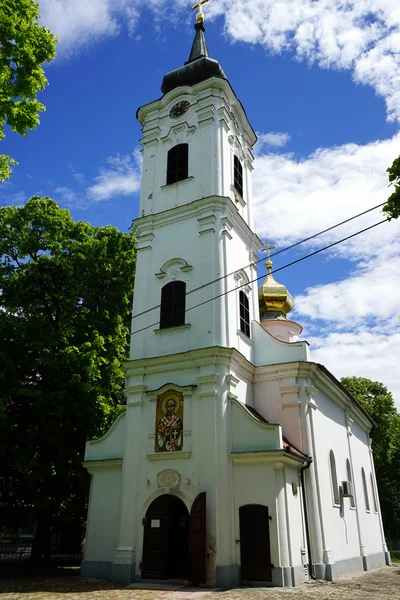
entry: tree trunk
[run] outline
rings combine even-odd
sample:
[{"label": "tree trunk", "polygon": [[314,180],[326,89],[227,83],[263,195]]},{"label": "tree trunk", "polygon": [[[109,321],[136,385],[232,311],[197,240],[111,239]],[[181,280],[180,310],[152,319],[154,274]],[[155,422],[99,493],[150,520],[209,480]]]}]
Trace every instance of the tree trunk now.
[{"label": "tree trunk", "polygon": [[51,520],[47,517],[43,515],[38,518],[35,535],[31,552],[31,560],[35,562],[42,562],[40,561],[48,562],[50,561],[51,547]]}]

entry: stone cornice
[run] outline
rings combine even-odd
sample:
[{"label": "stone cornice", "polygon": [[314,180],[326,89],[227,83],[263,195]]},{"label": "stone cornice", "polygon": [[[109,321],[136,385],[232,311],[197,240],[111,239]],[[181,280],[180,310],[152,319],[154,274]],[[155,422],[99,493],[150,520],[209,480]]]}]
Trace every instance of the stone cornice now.
[{"label": "stone cornice", "polygon": [[241,216],[236,207],[230,198],[223,196],[212,196],[204,198],[169,209],[165,211],[141,217],[132,222],[132,231],[138,240],[150,240],[151,235],[155,233],[158,228],[179,222],[191,219],[203,220],[209,218],[214,221],[213,217],[219,212],[224,218],[222,230],[226,228],[226,217],[232,225],[236,233],[251,247],[251,251],[255,253],[261,248],[262,243],[258,236],[253,232]]},{"label": "stone cornice", "polygon": [[225,105],[229,106],[235,111],[243,131],[244,136],[247,140],[250,146],[254,145],[256,141],[256,135],[249,121],[243,106],[237,97],[228,81],[217,77],[212,77],[193,86],[181,86],[172,90],[160,98],[150,103],[139,108],[137,112],[137,118],[143,126],[143,134],[147,137],[147,131],[160,126],[161,122],[168,119],[169,108],[174,102],[174,101],[183,97],[189,101],[194,109],[205,108],[204,101],[211,98],[213,106],[218,104],[217,109]]},{"label": "stone cornice", "polygon": [[91,460],[85,461],[81,464],[87,469],[87,471],[91,474],[99,470],[114,469],[122,469],[122,462],[123,462],[121,458],[113,458],[111,459],[95,460]]},{"label": "stone cornice", "polygon": [[297,465],[299,469],[306,461],[305,457],[298,456],[290,454],[283,450],[270,450],[266,451],[231,452],[233,464],[248,464],[267,463],[271,464],[282,463],[289,465]]},{"label": "stone cornice", "polygon": [[133,377],[152,374],[170,372],[171,366],[179,363],[179,367],[180,371],[199,367],[218,364],[227,366],[239,376],[246,380],[251,381],[254,374],[255,368],[244,356],[235,349],[218,346],[213,346],[170,355],[136,359],[130,361],[126,361],[123,365],[126,377]]}]

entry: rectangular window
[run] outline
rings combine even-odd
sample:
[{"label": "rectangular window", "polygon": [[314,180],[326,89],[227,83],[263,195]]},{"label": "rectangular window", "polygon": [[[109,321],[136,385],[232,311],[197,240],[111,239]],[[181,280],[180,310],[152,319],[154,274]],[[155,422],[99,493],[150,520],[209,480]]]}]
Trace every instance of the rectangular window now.
[{"label": "rectangular window", "polygon": [[188,178],[188,144],[179,144],[171,149],[168,153],[167,162],[167,185],[169,185]]},{"label": "rectangular window", "polygon": [[234,186],[237,191],[243,199],[243,168],[241,163],[238,157],[235,154],[234,159]]},{"label": "rectangular window", "polygon": [[249,301],[245,293],[242,290],[239,294],[240,321],[240,331],[250,338],[250,320]]}]

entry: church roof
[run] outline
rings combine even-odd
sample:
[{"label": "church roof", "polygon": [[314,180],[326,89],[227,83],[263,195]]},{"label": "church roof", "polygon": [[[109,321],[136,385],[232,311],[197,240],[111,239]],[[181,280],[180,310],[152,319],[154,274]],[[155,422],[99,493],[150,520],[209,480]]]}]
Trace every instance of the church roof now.
[{"label": "church roof", "polygon": [[162,83],[161,90],[164,94],[180,86],[188,85],[192,86],[213,77],[218,77],[227,80],[226,76],[218,61],[210,58],[204,33],[205,27],[203,21],[195,24],[196,33],[189,58],[185,65],[165,75]]}]

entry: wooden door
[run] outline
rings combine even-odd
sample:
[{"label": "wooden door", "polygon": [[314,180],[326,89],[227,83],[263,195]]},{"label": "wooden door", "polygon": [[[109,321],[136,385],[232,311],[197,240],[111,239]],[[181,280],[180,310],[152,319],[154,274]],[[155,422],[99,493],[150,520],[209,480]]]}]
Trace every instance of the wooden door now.
[{"label": "wooden door", "polygon": [[241,568],[241,579],[244,581],[253,581],[268,582],[272,581],[272,571],[270,547],[269,518],[268,508],[261,505],[246,505],[239,508],[240,530]]},{"label": "wooden door", "polygon": [[147,510],[144,526],[144,539],[142,565],[142,577],[146,579],[165,579],[167,575],[168,534],[169,523],[168,514],[168,495],[164,495],[155,499]]},{"label": "wooden door", "polygon": [[192,584],[197,585],[206,582],[206,493],[204,492],[198,496],[194,502],[190,513],[189,528],[189,578]]}]

